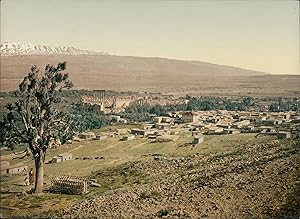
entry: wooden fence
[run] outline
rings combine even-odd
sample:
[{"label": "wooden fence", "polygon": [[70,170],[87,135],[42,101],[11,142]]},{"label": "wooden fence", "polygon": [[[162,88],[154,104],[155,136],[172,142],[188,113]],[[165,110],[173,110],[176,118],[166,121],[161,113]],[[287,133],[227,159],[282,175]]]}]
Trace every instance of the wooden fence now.
[{"label": "wooden fence", "polygon": [[83,177],[72,176],[66,175],[59,175],[54,177],[53,177],[51,181],[51,191],[55,193],[72,194],[83,194],[88,192],[88,185],[87,180]]}]

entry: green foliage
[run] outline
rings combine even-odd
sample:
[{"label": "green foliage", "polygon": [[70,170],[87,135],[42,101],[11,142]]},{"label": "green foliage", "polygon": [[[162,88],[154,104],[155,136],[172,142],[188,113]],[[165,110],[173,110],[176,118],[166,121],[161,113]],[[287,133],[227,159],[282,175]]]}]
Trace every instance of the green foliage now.
[{"label": "green foliage", "polygon": [[238,101],[223,97],[203,97],[197,98],[188,96],[189,100],[187,104],[171,104],[163,106],[158,104],[154,106],[144,105],[143,106],[139,105],[130,106],[126,108],[125,112],[121,114],[123,116],[127,118],[131,121],[141,122],[150,120],[150,114],[154,114],[158,116],[165,116],[168,112],[183,111],[195,111],[199,110],[203,111],[214,110],[230,110],[232,111],[237,110],[244,111],[249,110],[250,107],[254,106],[254,99],[251,97],[241,97]]},{"label": "green foliage", "polygon": [[126,117],[128,120],[133,121],[141,122],[145,121],[149,121],[150,119],[150,115],[149,110],[150,112],[150,107],[148,106],[135,105],[126,108],[124,113],[121,113],[121,116]]},{"label": "green foliage", "polygon": [[82,132],[88,130],[97,129],[102,127],[108,124],[108,122],[104,115],[97,106],[93,105],[85,105],[82,103],[78,103],[74,104],[69,115],[73,117],[78,123],[77,124],[77,128]]},{"label": "green foliage", "polygon": [[63,73],[66,67],[66,62],[58,63],[57,67],[50,65],[46,65],[44,72],[41,72],[36,66],[32,66],[30,72],[19,85],[19,90],[13,93],[16,99],[15,103],[8,103],[6,106],[7,113],[1,122],[0,142],[4,145],[13,149],[18,145],[23,144],[27,144],[32,153],[36,156],[40,156],[41,151],[44,153],[48,147],[51,140],[57,133],[63,130],[66,132],[71,131],[70,127],[73,122],[68,118],[64,119],[64,113],[58,110],[53,106],[61,100],[58,93],[73,86],[68,77],[68,73]]}]

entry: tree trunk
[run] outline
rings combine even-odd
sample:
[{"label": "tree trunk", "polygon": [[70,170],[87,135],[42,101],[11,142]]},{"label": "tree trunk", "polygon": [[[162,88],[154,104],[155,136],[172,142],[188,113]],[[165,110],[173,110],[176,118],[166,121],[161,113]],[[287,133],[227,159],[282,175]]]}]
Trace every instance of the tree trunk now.
[{"label": "tree trunk", "polygon": [[44,162],[42,158],[38,157],[35,161],[35,171],[36,169],[35,178],[35,185],[34,192],[35,194],[39,194],[43,193],[43,189],[44,173]]}]

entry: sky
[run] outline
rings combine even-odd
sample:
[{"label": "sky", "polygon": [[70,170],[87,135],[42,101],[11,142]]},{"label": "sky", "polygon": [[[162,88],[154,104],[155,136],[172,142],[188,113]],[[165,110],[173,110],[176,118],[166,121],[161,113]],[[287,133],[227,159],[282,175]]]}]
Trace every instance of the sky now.
[{"label": "sky", "polygon": [[93,51],[106,52],[112,55],[120,55],[173,58],[184,60],[196,60],[239,67],[271,73],[280,74],[300,74],[299,45],[299,2],[295,0],[168,0],[47,0],[1,0],[1,42],[13,42],[39,44],[54,46],[72,46]]}]

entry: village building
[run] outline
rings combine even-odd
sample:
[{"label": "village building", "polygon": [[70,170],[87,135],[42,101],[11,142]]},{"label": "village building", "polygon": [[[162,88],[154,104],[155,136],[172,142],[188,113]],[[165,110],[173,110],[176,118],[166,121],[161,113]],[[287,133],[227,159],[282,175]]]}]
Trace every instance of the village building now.
[{"label": "village building", "polygon": [[156,139],[157,136],[155,135],[148,135],[148,139]]},{"label": "village building", "polygon": [[116,131],[116,135],[122,135],[130,133],[130,129],[126,128],[121,128],[123,129],[117,129]]},{"label": "village building", "polygon": [[162,117],[154,117],[153,120],[154,123],[161,123],[162,121]]},{"label": "village building", "polygon": [[21,174],[25,171],[27,171],[28,167],[23,163],[18,163],[14,165],[9,165],[9,162],[5,162],[4,165],[1,165],[1,176],[4,175],[14,175]]},{"label": "village building", "polygon": [[157,136],[161,136],[165,134],[165,131],[163,130],[154,130],[154,135]]},{"label": "village building", "polygon": [[128,135],[124,136],[122,140],[126,141],[131,140],[133,140],[135,137],[135,135],[131,134],[132,135]]},{"label": "village building", "polygon": [[72,154],[70,153],[66,153],[68,152],[64,153],[63,153],[53,157],[51,160],[51,163],[56,163],[63,162],[69,160],[73,159],[72,158]]},{"label": "village building", "polygon": [[51,163],[57,163],[62,162],[62,158],[58,156],[54,156],[51,160]]},{"label": "village building", "polygon": [[109,137],[106,135],[95,135],[97,136],[93,139],[96,140],[103,140]]},{"label": "village building", "polygon": [[237,134],[241,132],[241,131],[237,129],[230,128],[228,129],[224,129],[224,133],[227,134]]},{"label": "village building", "polygon": [[174,119],[170,117],[160,117],[162,118],[161,123],[169,123],[173,122]]},{"label": "village building", "polygon": [[155,128],[165,130],[167,130],[171,128],[171,124],[169,123],[156,123],[155,126]]},{"label": "village building", "polygon": [[147,130],[153,128],[155,125],[151,123],[143,123],[145,124],[141,124],[141,129]]},{"label": "village building", "polygon": [[277,134],[277,138],[280,139],[292,138],[291,137],[291,133],[286,131],[279,131]]},{"label": "village building", "polygon": [[193,143],[194,145],[201,144],[204,140],[204,136],[201,134],[197,134],[199,135],[195,135],[194,138]]},{"label": "village building", "polygon": [[262,126],[258,127],[258,129],[259,130],[261,134],[268,134],[275,135],[276,133],[275,128],[271,126]]},{"label": "village building", "polygon": [[248,117],[252,115],[252,112],[248,111],[239,111],[238,113],[239,117]]},{"label": "village building", "polygon": [[94,132],[87,132],[79,134],[79,138],[82,139],[86,140],[90,139],[95,138],[95,136]]},{"label": "village building", "polygon": [[222,123],[218,123],[217,126],[225,129],[230,129],[231,128],[231,124]]},{"label": "village building", "polygon": [[133,128],[132,130],[131,128],[131,134],[136,135],[140,135],[146,137],[146,136],[154,134],[155,130],[151,130],[147,129],[148,130],[140,129]]},{"label": "village building", "polygon": [[60,163],[61,161],[61,157],[57,156],[54,156],[53,158],[52,156],[51,163]]},{"label": "village building", "polygon": [[241,120],[243,121],[236,122],[232,124],[232,128],[239,129],[246,126],[250,125],[250,121],[248,120]]},{"label": "village building", "polygon": [[191,111],[189,112],[183,112],[182,114],[182,118],[181,118],[184,123],[197,122],[199,119],[199,114],[196,112]]},{"label": "village building", "polygon": [[121,118],[121,116],[117,115],[110,115],[108,118],[108,120],[112,123],[119,123],[119,122]]},{"label": "village building", "polygon": [[202,134],[202,131],[199,131],[195,130],[197,131],[192,131],[192,136],[194,136]]},{"label": "village building", "polygon": [[72,158],[72,154],[70,153],[63,153],[56,156],[61,157],[61,160],[64,161],[71,160]]},{"label": "village building", "polygon": [[208,135],[213,134],[223,134],[224,129],[220,127],[213,126],[212,128],[211,126],[207,132],[207,134],[210,134]]},{"label": "village building", "polygon": [[0,169],[1,173],[0,174],[1,176],[7,174],[7,170],[10,164],[9,161],[2,161],[1,159],[0,165]]}]

